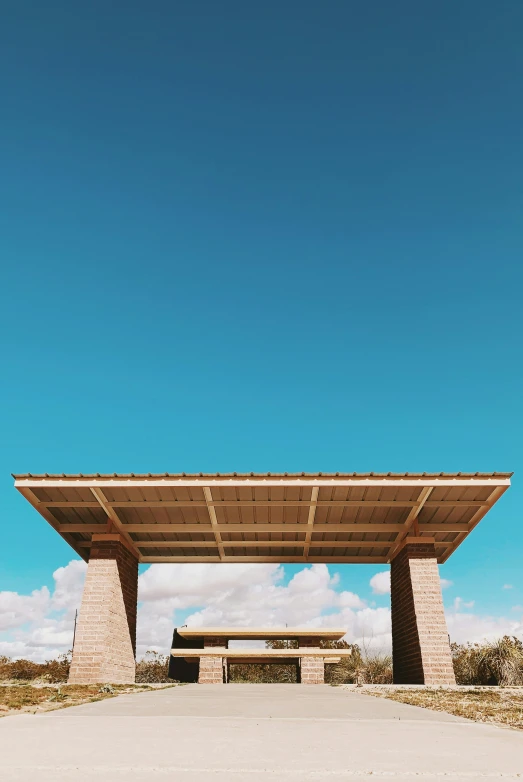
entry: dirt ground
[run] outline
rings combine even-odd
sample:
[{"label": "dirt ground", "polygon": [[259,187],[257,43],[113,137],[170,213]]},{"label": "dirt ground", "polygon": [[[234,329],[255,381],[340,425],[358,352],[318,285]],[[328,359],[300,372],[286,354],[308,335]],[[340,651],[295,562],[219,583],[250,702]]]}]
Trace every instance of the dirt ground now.
[{"label": "dirt ground", "polygon": [[160,688],[175,686],[171,684],[157,685],[152,686],[144,684],[132,685],[72,685],[64,684],[60,685],[25,683],[1,683],[0,688],[0,717],[23,713],[32,713],[43,712],[75,705],[112,698],[125,693],[144,692]]},{"label": "dirt ground", "polygon": [[445,712],[479,722],[501,725],[523,730],[523,687],[459,688],[437,688],[433,689],[423,688],[396,688],[384,686],[385,687],[362,687],[357,690],[363,694],[381,697],[412,705],[419,706],[431,710]]}]

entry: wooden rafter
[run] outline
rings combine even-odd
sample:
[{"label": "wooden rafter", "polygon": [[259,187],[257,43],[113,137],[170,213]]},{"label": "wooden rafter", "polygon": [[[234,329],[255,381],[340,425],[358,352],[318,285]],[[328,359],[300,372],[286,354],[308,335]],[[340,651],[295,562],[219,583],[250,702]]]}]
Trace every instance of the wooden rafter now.
[{"label": "wooden rafter", "polygon": [[302,556],[269,556],[229,556],[225,555],[223,559],[218,556],[206,556],[202,558],[201,556],[156,556],[152,557],[144,556],[140,559],[142,563],[170,562],[178,563],[189,562],[221,562],[268,563],[279,563],[304,562],[315,563],[330,562],[340,564],[384,564],[388,562],[388,558],[385,556],[374,557],[360,556],[309,556],[307,560]]},{"label": "wooden rafter", "polygon": [[426,487],[421,490],[417,500],[417,503],[410,511],[403,525],[403,530],[398,535],[396,541],[396,545],[390,552],[391,561],[400,548],[404,538],[408,536],[412,529],[414,528],[415,532],[419,534],[420,528],[417,519],[421,510],[427,502],[428,498],[433,490],[433,487]]},{"label": "wooden rafter", "polygon": [[224,558],[224,551],[217,518],[215,508],[211,503],[213,502],[211,489],[208,487],[204,487],[203,490],[208,509],[212,530],[215,536],[216,545],[218,549],[221,560]]},{"label": "wooden rafter", "polygon": [[[235,533],[250,533],[263,534],[290,533],[307,534],[307,524],[251,523],[234,524],[218,524],[218,530],[221,535]],[[134,534],[163,534],[167,533],[186,534],[215,534],[212,525],[200,524],[144,524],[125,524],[124,528],[127,533]],[[352,534],[360,532],[369,533],[401,533],[405,529],[403,524],[357,523],[333,524],[315,524],[313,530],[317,533]],[[436,533],[443,533],[466,532],[470,528],[466,522],[454,522],[439,522],[419,523],[419,532]],[[64,523],[55,527],[60,533],[83,533],[88,534],[106,531],[106,524],[74,523]]]},{"label": "wooden rafter", "polygon": [[140,557],[140,551],[136,548],[133,540],[125,528],[124,524],[119,517],[114,508],[112,508],[107,504],[107,500],[103,492],[100,488],[91,487],[91,491],[94,496],[105,513],[118,532],[125,540],[127,545],[137,558],[139,561]]},{"label": "wooden rafter", "polygon": [[[135,541],[135,546],[140,549],[165,548],[181,548],[185,549],[202,548],[213,549],[216,545],[215,541],[193,541],[189,540],[183,541],[178,540],[172,541],[160,540],[156,541]],[[231,548],[300,548],[304,546],[304,541],[273,540],[237,541],[223,541],[224,549]],[[380,549],[389,548],[394,545],[394,542],[388,541],[311,541],[310,548],[314,549],[323,548],[376,548]],[[439,541],[435,544],[443,549],[453,546],[453,541]],[[84,540],[76,544],[83,548],[91,548],[91,542]],[[420,538],[420,540],[434,541],[430,538]]]},{"label": "wooden rafter", "polygon": [[[391,540],[312,540],[309,548],[386,548],[392,545]],[[302,548],[304,540],[223,540],[223,548]],[[141,540],[135,543],[140,548],[212,548],[213,543],[205,540],[159,540],[155,541]],[[452,541],[447,543],[441,541],[440,546],[452,546]]]},{"label": "wooden rafter", "polygon": [[316,486],[311,489],[311,503],[309,508],[306,533],[305,534],[305,540],[303,552],[304,557],[307,558],[309,553],[310,543],[314,528],[314,523],[319,487]]}]

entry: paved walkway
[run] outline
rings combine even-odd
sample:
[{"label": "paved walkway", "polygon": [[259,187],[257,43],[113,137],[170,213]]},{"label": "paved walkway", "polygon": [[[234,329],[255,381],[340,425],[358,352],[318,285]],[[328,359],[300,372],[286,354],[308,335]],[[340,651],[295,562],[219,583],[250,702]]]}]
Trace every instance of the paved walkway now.
[{"label": "paved walkway", "polygon": [[22,715],[0,719],[0,779],[4,782],[70,782],[101,781],[141,782],[172,778],[179,782],[259,782],[296,782],[334,780],[386,782],[411,779],[456,782],[460,780],[523,778],[523,732],[477,724],[451,716],[327,686],[233,685],[191,685],[147,693],[126,695],[110,700],[38,715]]}]

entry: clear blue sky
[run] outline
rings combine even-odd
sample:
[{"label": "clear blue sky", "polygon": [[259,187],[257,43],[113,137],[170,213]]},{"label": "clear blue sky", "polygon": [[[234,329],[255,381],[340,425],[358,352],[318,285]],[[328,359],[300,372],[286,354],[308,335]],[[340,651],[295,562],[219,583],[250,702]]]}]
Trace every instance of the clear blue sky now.
[{"label": "clear blue sky", "polygon": [[[523,4],[515,1],[431,2],[272,1],[36,2],[4,2],[1,28],[2,118],[0,126],[0,306],[3,379],[0,390],[1,589],[26,591],[50,582],[53,569],[70,561],[70,549],[12,488],[11,472],[322,470],[516,471],[512,489],[444,568],[444,575],[483,612],[510,613],[512,603],[523,603],[521,568],[522,381],[523,111],[521,103]],[[357,591],[373,569],[340,567],[344,585]]]}]

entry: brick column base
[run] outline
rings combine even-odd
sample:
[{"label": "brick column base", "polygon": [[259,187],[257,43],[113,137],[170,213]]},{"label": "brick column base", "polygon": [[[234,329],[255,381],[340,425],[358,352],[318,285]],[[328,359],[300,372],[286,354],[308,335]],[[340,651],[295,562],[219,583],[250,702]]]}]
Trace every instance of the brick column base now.
[{"label": "brick column base", "polygon": [[78,620],[69,679],[69,683],[78,684],[105,683],[127,684],[135,682],[135,664],[138,564],[137,560],[123,543],[119,535],[93,535],[92,544],[82,600]]},{"label": "brick column base", "polygon": [[223,657],[207,656],[200,656],[198,684],[222,684],[224,680],[223,669]]},{"label": "brick column base", "polygon": [[407,538],[405,544],[391,563],[391,597],[392,619],[393,673],[394,684],[429,684],[434,685],[455,684],[455,679],[441,592],[441,587],[434,543],[430,541],[422,542],[418,539]]},{"label": "brick column base", "polygon": [[302,657],[301,660],[300,676],[301,684],[324,684],[324,657]]}]

